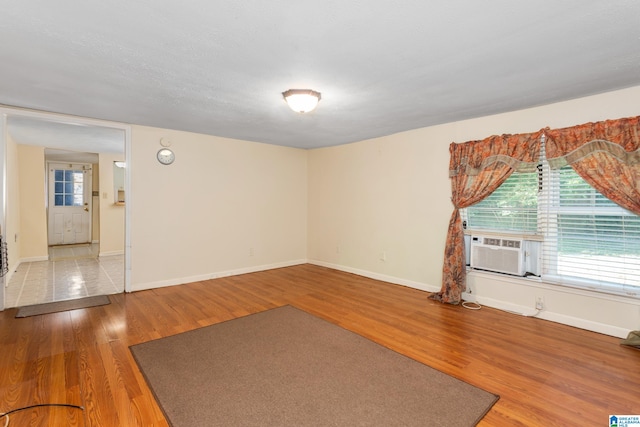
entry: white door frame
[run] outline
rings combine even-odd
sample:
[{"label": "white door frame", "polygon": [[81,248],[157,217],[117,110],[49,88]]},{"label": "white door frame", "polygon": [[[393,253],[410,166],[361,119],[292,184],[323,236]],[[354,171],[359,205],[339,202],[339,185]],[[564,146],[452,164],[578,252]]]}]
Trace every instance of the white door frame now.
[{"label": "white door frame", "polygon": [[[5,239],[7,238],[6,231],[5,213],[6,211],[6,145],[6,115],[0,110],[0,234],[4,235]],[[5,307],[5,283],[6,277],[4,276],[0,278],[0,286],[1,290],[0,295],[0,311],[3,311]]]},{"label": "white door frame", "polygon": [[[131,232],[130,228],[132,207],[134,198],[131,189],[131,172],[133,165],[131,159],[131,126],[121,123],[71,116],[33,110],[26,110],[0,106],[0,224],[3,234],[5,229],[6,195],[6,151],[7,119],[10,116],[24,117],[74,125],[108,127],[124,131],[125,157],[128,173],[125,174],[125,192],[127,199],[125,206],[125,225],[124,288],[125,292],[131,292]],[[2,286],[0,298],[0,311],[4,310],[5,300],[5,286]]]}]

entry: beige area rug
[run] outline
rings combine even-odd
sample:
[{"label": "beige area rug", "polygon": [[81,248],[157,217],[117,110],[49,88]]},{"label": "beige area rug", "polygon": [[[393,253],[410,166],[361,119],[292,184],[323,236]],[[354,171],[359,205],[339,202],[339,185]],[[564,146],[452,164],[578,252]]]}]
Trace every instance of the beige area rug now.
[{"label": "beige area rug", "polygon": [[78,299],[61,301],[20,307],[15,317],[19,318],[65,311],[92,307],[110,304],[109,296],[103,295]]},{"label": "beige area rug", "polygon": [[176,335],[132,346],[131,351],[170,424],[175,427],[222,426],[442,426],[475,426],[497,400],[497,396],[454,378],[333,324],[290,306],[285,306]]}]

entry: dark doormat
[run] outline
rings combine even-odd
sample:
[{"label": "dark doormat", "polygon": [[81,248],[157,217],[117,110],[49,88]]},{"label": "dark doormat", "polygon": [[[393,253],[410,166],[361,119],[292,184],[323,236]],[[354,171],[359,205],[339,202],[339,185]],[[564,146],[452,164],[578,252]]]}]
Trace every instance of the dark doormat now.
[{"label": "dark doormat", "polygon": [[110,298],[106,295],[102,295],[78,299],[61,301],[20,307],[15,317],[20,318],[32,316],[79,309],[110,304]]},{"label": "dark doormat", "polygon": [[157,340],[130,346],[133,355],[165,414],[170,425],[174,427],[243,426],[296,426],[403,426],[407,427],[448,426],[475,426],[498,400],[497,396],[450,376],[329,322],[290,306],[285,306]]}]

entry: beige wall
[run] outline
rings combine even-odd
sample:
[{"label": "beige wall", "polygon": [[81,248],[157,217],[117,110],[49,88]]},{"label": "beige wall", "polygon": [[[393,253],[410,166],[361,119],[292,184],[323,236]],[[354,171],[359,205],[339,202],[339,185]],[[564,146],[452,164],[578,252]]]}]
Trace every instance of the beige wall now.
[{"label": "beige wall", "polygon": [[[132,126],[130,169],[132,190],[126,206],[131,210],[130,225],[131,290],[139,290],[295,264],[307,261],[425,290],[439,290],[446,229],[452,212],[448,174],[449,143],[484,138],[492,134],[530,132],[545,127],[564,127],[592,121],[640,115],[640,86],[620,91],[514,112],[430,127],[336,147],[308,151],[164,129]],[[513,279],[496,280],[494,276],[471,273],[469,279],[472,298],[485,305],[521,312],[532,312],[536,296],[544,296],[547,309],[539,317],[622,337],[631,329],[640,329],[640,301]],[[34,188],[27,198],[44,198],[44,176],[38,178],[24,171],[35,166],[20,164],[20,193],[24,195],[23,172]],[[156,159],[160,138],[170,139],[177,159],[172,166],[161,166]],[[105,191],[109,205],[114,201],[109,177],[103,175],[104,159],[100,161],[100,204],[102,213]],[[25,216],[45,214],[37,212],[21,213],[21,233],[25,232]],[[109,232],[101,225],[101,244]],[[46,257],[46,227],[43,248]]]},{"label": "beige wall", "polygon": [[113,161],[124,161],[124,155],[100,153],[99,160],[98,173],[93,175],[98,175],[99,187],[99,197],[92,200],[98,200],[98,205],[93,207],[100,210],[99,220],[100,256],[105,256],[123,254],[125,246],[125,207],[121,205],[115,205],[113,166]]},{"label": "beige wall", "polygon": [[46,198],[44,148],[35,146],[17,145],[19,164],[18,178],[19,182],[20,218],[20,225],[19,238],[21,242],[20,255],[21,261],[42,260],[48,259],[47,222],[45,203]]},{"label": "beige wall", "polygon": [[[548,126],[554,128],[571,126],[586,122],[640,115],[640,87],[520,111],[430,127],[342,146],[309,151],[309,226],[308,257],[311,262],[427,290],[439,290],[446,232],[453,207],[450,201],[450,184],[448,176],[449,143],[485,138],[494,134],[532,132]],[[532,314],[536,295],[544,296],[547,309],[540,317],[623,337],[631,329],[640,329],[640,300],[608,296],[516,280],[496,281],[493,276],[471,274],[469,280],[473,298],[484,304]]]},{"label": "beige wall", "polygon": [[418,283],[439,283],[440,273],[433,265],[441,265],[446,228],[451,212],[449,187],[447,182],[448,146],[437,142],[447,138],[446,126],[419,131],[407,132],[399,135],[330,148],[309,151],[309,236],[308,259],[347,267],[355,272],[360,271],[393,277],[411,285]]},{"label": "beige wall", "polygon": [[[129,201],[131,210],[131,283],[134,290],[174,284],[304,262],[306,258],[307,226],[307,152],[303,150],[148,127],[132,126],[132,156],[130,168],[132,191]],[[155,159],[161,137],[170,140],[177,159],[171,166],[163,166]]]}]

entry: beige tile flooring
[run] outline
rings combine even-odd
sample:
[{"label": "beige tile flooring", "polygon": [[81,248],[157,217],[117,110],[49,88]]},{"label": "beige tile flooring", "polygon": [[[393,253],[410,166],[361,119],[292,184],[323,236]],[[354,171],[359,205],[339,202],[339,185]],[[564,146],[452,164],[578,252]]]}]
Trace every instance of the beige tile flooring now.
[{"label": "beige tile flooring", "polygon": [[65,247],[52,247],[49,251],[49,261],[38,261],[21,263],[11,277],[5,292],[5,308],[18,307],[49,302],[81,298],[89,296],[119,293],[124,291],[124,255],[98,257],[98,244],[92,245],[77,245]]}]

